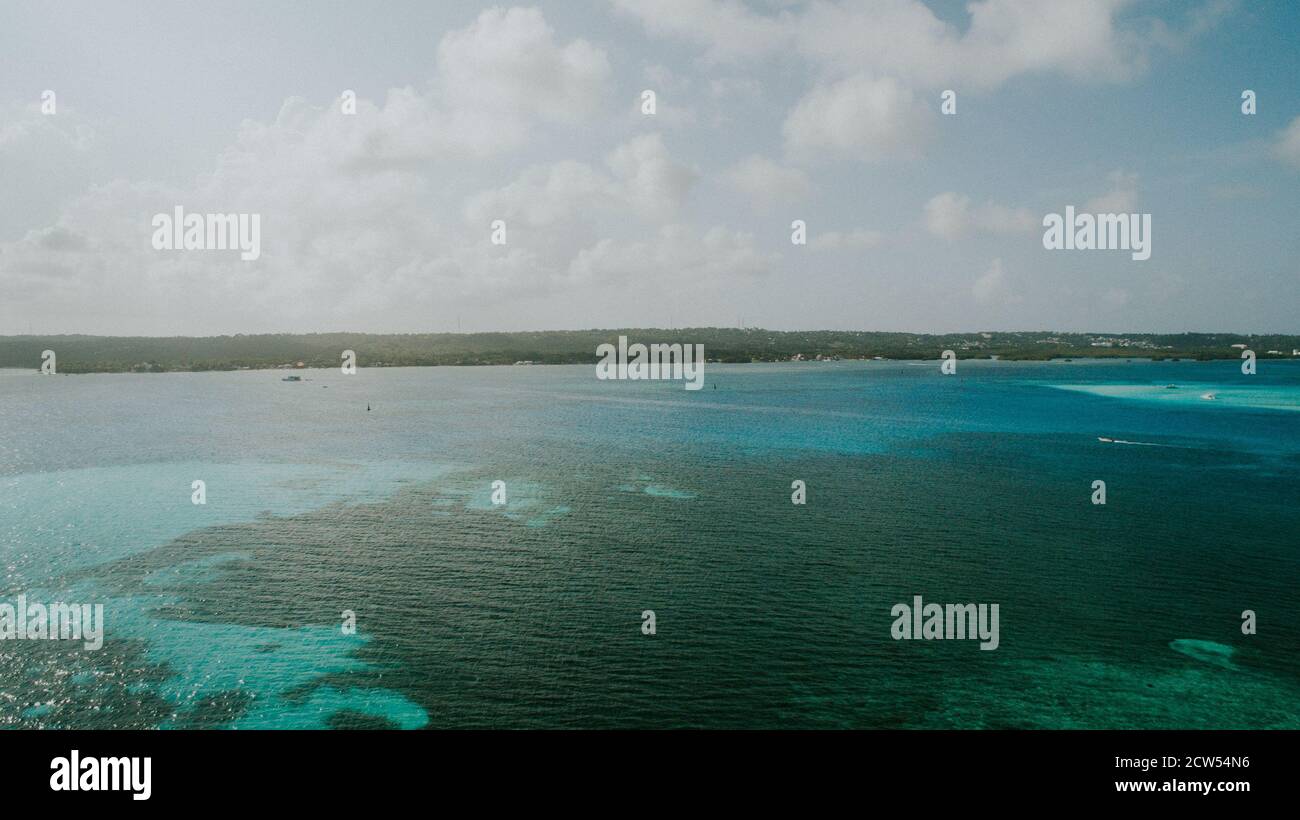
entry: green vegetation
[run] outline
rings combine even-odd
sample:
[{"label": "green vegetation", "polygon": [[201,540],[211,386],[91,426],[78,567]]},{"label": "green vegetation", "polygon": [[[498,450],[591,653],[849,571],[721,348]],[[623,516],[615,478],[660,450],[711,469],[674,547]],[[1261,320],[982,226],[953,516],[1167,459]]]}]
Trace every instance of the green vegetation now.
[{"label": "green vegetation", "polygon": [[638,329],[456,334],[371,334],[349,333],[244,335],[209,337],[108,337],[77,335],[0,337],[0,367],[39,369],[43,349],[55,350],[59,373],[192,371],[277,368],[302,363],[308,367],[338,367],[344,350],[355,350],[359,367],[489,365],[530,361],[537,364],[596,363],[596,346],[625,334],[631,343],[702,343],[709,362],[763,362],[823,358],[937,359],[943,350],[952,348],[963,359],[997,357],[1010,360],[1042,360],[1067,357],[1137,357],[1161,359],[1240,359],[1242,344],[1262,358],[1292,358],[1292,351],[1300,348],[1300,335],[1183,334],[1014,332],[933,334],[833,331],[773,331],[758,329],[714,328]]}]

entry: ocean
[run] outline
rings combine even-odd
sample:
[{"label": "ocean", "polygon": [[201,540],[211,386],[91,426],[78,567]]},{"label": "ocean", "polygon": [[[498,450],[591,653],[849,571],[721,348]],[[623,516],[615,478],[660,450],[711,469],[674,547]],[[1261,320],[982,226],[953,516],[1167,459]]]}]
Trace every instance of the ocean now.
[{"label": "ocean", "polygon": [[[305,370],[296,384],[271,371],[54,376],[0,370],[0,599],[104,605],[104,647],[91,651],[75,640],[0,639],[0,726],[30,728],[1204,728],[1300,726],[1300,362],[1260,360],[1257,375],[1242,375],[1239,362],[964,361],[947,377],[936,362],[857,361],[707,366],[702,391],[671,381],[598,381],[591,365]],[[999,604],[1000,642],[992,652],[971,640],[894,640],[891,609],[920,595],[928,602]],[[806,504],[792,504],[793,481],[806,485]],[[1106,482],[1106,504],[1091,503],[1097,480]],[[1244,611],[1255,612],[1255,634],[1242,633]],[[655,634],[642,632],[644,612],[654,611]],[[201,480],[206,504],[192,503]]]}]

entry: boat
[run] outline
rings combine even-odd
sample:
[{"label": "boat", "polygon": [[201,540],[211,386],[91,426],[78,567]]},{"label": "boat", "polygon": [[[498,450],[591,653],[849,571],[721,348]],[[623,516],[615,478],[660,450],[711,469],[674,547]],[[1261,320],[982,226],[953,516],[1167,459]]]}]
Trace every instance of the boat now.
[{"label": "boat", "polygon": [[1098,441],[1105,443],[1112,443],[1115,441],[1111,438],[1103,437],[1098,437]]},{"label": "boat", "polygon": [[301,382],[303,377],[295,375],[290,375],[283,378],[282,381],[287,382]]}]

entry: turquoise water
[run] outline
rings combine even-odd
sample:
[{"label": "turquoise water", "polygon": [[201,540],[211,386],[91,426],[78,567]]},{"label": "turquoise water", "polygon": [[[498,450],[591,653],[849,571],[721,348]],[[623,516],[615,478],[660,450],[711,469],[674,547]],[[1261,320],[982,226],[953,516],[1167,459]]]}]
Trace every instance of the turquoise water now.
[{"label": "turquoise water", "polygon": [[[592,367],[438,368],[310,371],[295,385],[270,372],[59,376],[0,370],[0,598],[105,604],[105,647],[88,652],[72,641],[0,641],[0,725],[23,727],[1300,727],[1300,363],[1260,361],[1258,375],[1242,376],[1239,362],[960,362],[958,376],[940,376],[937,363],[856,362],[707,366],[705,390],[685,391],[680,383],[597,381]],[[927,601],[999,603],[1000,648],[987,653],[970,641],[892,641],[890,607],[920,593]],[[807,482],[807,506],[789,503],[793,480]],[[1242,610],[1257,612],[1258,635],[1241,634]],[[1107,505],[1090,504],[1093,480],[1107,481]],[[191,504],[191,481],[206,482],[207,505]],[[657,635],[640,633],[644,609],[656,611]],[[340,630],[344,609],[356,612],[356,634]],[[495,480],[506,482],[507,503],[492,503]]]}]

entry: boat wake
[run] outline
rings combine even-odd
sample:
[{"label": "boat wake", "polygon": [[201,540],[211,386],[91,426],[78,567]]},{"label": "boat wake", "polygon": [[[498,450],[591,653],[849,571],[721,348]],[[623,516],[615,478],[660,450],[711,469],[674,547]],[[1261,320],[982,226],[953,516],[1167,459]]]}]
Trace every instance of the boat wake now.
[{"label": "boat wake", "polygon": [[1158,443],[1122,440],[1098,436],[1098,441],[1104,443],[1121,444],[1125,445],[1157,447],[1178,448],[1183,448],[1178,445],[1174,445]]}]

